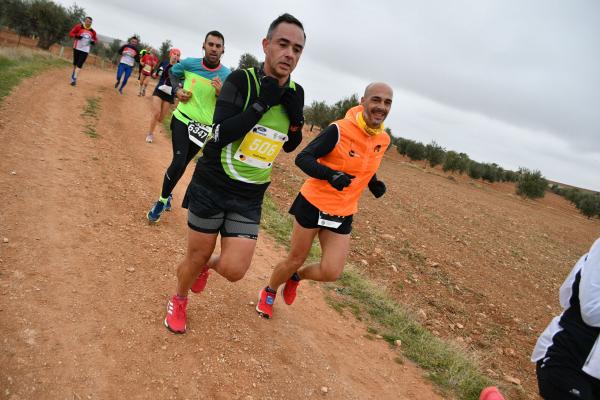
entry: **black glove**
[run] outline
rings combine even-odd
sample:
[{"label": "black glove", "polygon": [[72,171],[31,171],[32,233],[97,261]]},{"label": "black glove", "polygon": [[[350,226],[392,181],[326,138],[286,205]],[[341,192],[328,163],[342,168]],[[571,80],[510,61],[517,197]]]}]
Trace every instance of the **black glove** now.
[{"label": "black glove", "polygon": [[280,103],[283,91],[279,86],[278,81],[274,78],[269,76],[265,76],[261,79],[260,90],[260,95],[257,99],[266,110]]},{"label": "black glove", "polygon": [[339,171],[334,170],[332,175],[329,176],[328,181],[336,190],[341,191],[346,187],[350,185],[352,180],[355,176]]},{"label": "black glove", "polygon": [[91,41],[90,43],[92,46],[96,45],[96,42],[95,41]]},{"label": "black glove", "polygon": [[375,198],[378,198],[384,195],[386,191],[386,187],[383,181],[377,180],[372,180],[368,183],[368,187],[370,191],[371,191]]},{"label": "black glove", "polygon": [[304,123],[304,117],[303,113],[304,101],[303,97],[298,91],[291,88],[287,88],[281,98],[281,104],[285,109],[288,115],[290,122],[290,126],[297,128],[302,127]]}]

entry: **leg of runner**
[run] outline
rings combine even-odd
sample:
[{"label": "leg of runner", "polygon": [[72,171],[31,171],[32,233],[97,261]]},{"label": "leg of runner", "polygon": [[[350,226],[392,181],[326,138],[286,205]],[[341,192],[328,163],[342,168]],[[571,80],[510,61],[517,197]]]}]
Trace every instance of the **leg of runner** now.
[{"label": "leg of runner", "polygon": [[269,287],[275,291],[283,284],[302,266],[310,251],[313,241],[319,230],[318,228],[312,229],[303,228],[296,220],[294,220],[291,238],[290,249],[286,258],[275,266],[269,281]]},{"label": "leg of runner", "polygon": [[[275,270],[271,279],[274,286],[279,285],[285,280],[285,285],[282,291],[285,303],[289,305],[292,304],[295,298],[298,284],[301,279],[329,282],[337,280],[341,275],[343,271],[346,257],[349,251],[350,235],[336,233],[326,229],[319,229],[318,234],[322,250],[321,262],[308,265],[301,268],[292,276],[293,270],[289,265],[284,265],[275,275]],[[260,315],[266,318],[272,318],[274,301],[276,296],[276,291],[267,286],[259,292],[259,298],[257,303],[256,310]],[[302,241],[302,244],[297,247],[300,257],[304,251],[308,254],[310,243],[308,240],[312,232],[302,232],[303,239],[297,236],[297,240]],[[301,257],[292,262],[298,263]],[[315,229],[304,229],[307,231],[312,231]]]},{"label": "leg of runner", "polygon": [[124,66],[124,79],[119,89],[119,92],[122,94],[123,89],[126,85],[129,78],[132,72],[133,67],[123,64],[119,64]]},{"label": "leg of runner", "polygon": [[188,248],[184,258],[177,268],[177,275],[178,279],[177,288],[177,293],[170,300],[167,307],[167,314],[164,320],[164,324],[171,332],[180,334],[185,333],[187,322],[187,314],[186,309],[188,301],[187,296],[190,288],[197,277],[205,266],[213,251],[216,243],[217,233],[211,234],[203,233],[188,229]]},{"label": "leg of runner", "polygon": [[164,102],[168,107],[168,102],[163,101],[157,96],[153,96],[152,101],[152,112],[150,124],[148,133],[146,139],[146,143],[152,143],[154,136],[154,131],[158,122],[159,124],[164,118],[163,112],[163,108]]},{"label": "leg of runner", "polygon": [[301,279],[308,279],[316,281],[329,282],[337,280],[341,275],[343,271],[346,258],[349,251],[350,238],[350,234],[341,234],[333,232],[327,229],[321,229],[319,232],[319,239],[322,250],[322,254],[320,262],[302,267],[298,272]]},{"label": "leg of runner", "polygon": [[245,275],[251,264],[257,241],[253,239],[237,237],[221,237],[221,252],[219,256],[210,260],[216,264],[212,265],[208,264],[210,268],[231,282],[235,282],[241,280]]},{"label": "leg of runner", "polygon": [[188,164],[199,151],[199,147],[190,141],[187,130],[187,125],[175,118],[171,121],[173,156],[172,161],[164,175],[161,195],[159,199],[147,214],[147,218],[150,223],[155,223],[159,222],[161,214],[165,209],[168,199],[179,180],[183,175]]},{"label": "leg of runner", "polygon": [[310,251],[314,238],[319,231],[319,228],[303,228],[295,219],[291,236],[290,249],[286,258],[278,263],[272,273],[269,281],[269,285],[260,291],[256,309],[259,314],[266,318],[272,318],[274,301],[279,286],[285,283],[282,293],[286,304],[292,304],[295,298],[296,290],[299,283],[299,278],[296,272],[304,263]]},{"label": "leg of runner", "polygon": [[125,64],[121,63],[120,62],[117,69],[116,82],[114,86],[116,88],[118,88],[119,85],[122,77],[125,71]]}]

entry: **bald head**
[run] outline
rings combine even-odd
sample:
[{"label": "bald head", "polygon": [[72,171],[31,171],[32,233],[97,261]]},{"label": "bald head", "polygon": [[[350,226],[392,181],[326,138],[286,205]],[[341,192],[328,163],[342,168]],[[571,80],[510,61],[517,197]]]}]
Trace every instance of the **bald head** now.
[{"label": "bald head", "polygon": [[365,89],[364,95],[361,99],[361,103],[363,106],[363,117],[368,126],[374,128],[381,126],[381,125],[387,116],[391,108],[393,95],[393,89],[388,85],[381,82],[375,82],[368,85]]},{"label": "bald head", "polygon": [[381,91],[387,94],[390,98],[393,97],[393,91],[391,87],[385,83],[381,82],[373,82],[366,86],[363,96],[363,97],[367,98],[372,95],[373,92],[379,92]]}]

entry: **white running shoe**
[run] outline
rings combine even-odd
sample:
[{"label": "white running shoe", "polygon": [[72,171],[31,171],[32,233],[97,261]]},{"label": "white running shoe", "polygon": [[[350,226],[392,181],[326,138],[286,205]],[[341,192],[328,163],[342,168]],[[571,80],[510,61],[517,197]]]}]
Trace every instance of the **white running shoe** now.
[{"label": "white running shoe", "polygon": [[146,137],[146,143],[152,143],[153,141],[153,133],[148,133],[148,135]]}]

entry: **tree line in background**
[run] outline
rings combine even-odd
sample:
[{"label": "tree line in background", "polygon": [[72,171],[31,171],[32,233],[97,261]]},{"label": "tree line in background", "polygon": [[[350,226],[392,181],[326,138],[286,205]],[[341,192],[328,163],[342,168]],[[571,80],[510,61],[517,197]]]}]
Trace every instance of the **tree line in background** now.
[{"label": "tree line in background", "polygon": [[564,197],[575,205],[580,212],[589,218],[596,217],[600,217],[600,193],[585,191],[575,188],[561,188],[558,184],[554,184],[550,187],[550,191]]},{"label": "tree line in background", "polygon": [[[38,38],[38,47],[47,50],[54,44],[59,44],[70,47],[72,39],[68,35],[72,27],[78,23],[82,22],[86,15],[85,10],[75,4],[67,8],[48,0],[1,0],[0,5],[0,26],[5,26],[13,30],[21,36]],[[115,63],[118,61],[119,56],[118,51],[124,41],[116,39],[111,43],[101,43],[91,48],[91,53]],[[162,61],[168,59],[168,53],[173,44],[167,38],[156,51],[158,59]],[[144,49],[152,46],[148,43],[143,42],[139,34],[132,34],[139,39],[139,48]]]},{"label": "tree line in background", "polygon": [[54,44],[63,41],[68,35],[71,28],[85,17],[85,10],[75,4],[67,8],[48,0],[3,0],[0,3],[0,25],[9,27],[20,35],[30,37],[35,35],[38,39],[38,47],[47,50]]}]

